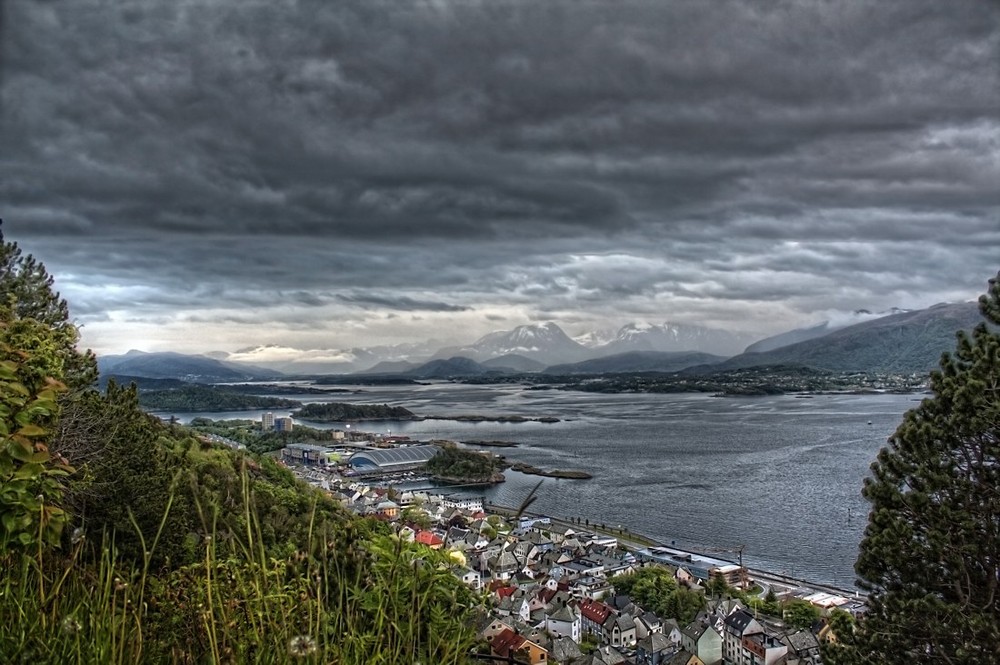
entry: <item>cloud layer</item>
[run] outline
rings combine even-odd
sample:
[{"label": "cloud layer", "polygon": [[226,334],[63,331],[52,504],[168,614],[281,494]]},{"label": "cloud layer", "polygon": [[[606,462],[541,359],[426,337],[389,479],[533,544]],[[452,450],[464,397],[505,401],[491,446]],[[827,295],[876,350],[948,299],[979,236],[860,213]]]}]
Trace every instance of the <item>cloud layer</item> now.
[{"label": "cloud layer", "polygon": [[556,320],[572,332],[638,319],[704,323],[770,333],[841,311],[919,306],[976,296],[1000,264],[1000,6],[992,2],[915,0],[862,3],[803,0],[778,2],[480,1],[128,0],[123,2],[27,0],[5,6],[0,97],[0,208],[6,234],[47,263],[84,328],[86,342],[105,352],[135,347],[210,351],[265,343],[326,350],[428,337],[468,338],[529,320]]}]

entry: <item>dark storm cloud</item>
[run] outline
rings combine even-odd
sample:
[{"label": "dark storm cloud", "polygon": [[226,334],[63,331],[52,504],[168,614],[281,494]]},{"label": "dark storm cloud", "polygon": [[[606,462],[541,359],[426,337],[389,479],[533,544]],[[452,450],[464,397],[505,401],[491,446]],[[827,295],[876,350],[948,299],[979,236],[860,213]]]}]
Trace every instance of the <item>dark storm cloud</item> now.
[{"label": "dark storm cloud", "polygon": [[369,294],[345,294],[337,296],[340,301],[361,306],[402,311],[422,311],[453,312],[466,311],[470,308],[440,302],[416,300],[410,297],[400,296],[381,296]]},{"label": "dark storm cloud", "polygon": [[[104,310],[143,310],[150,321],[182,308],[205,320],[262,321],[269,306],[303,307],[303,325],[320,326],[328,307],[482,314],[487,321],[509,316],[480,306],[490,302],[573,316],[574,303],[604,315],[655,310],[673,297],[702,314],[716,300],[784,301],[802,313],[859,298],[873,308],[906,295],[980,289],[1000,247],[1000,5],[972,0],[902,0],[886,2],[642,2],[312,1],[25,0],[7,5],[3,29],[0,143],[0,209],[8,236],[19,240],[71,284],[76,313],[96,321]],[[261,310],[249,313],[212,314],[218,308]]]}]

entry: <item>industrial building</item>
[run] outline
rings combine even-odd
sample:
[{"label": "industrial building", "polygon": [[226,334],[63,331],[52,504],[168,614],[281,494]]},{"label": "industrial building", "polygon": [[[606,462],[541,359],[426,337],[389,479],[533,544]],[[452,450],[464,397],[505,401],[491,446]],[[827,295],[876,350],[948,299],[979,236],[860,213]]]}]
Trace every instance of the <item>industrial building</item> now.
[{"label": "industrial building", "polygon": [[418,445],[396,448],[359,451],[350,457],[349,463],[352,468],[361,473],[405,471],[419,468],[425,465],[439,450],[435,445]]},{"label": "industrial building", "polygon": [[743,586],[746,579],[745,574],[745,569],[728,561],[684,551],[666,547],[654,547],[637,550],[636,557],[641,561],[658,563],[678,568],[684,568],[695,578],[705,581],[716,575],[721,575],[731,586]]}]

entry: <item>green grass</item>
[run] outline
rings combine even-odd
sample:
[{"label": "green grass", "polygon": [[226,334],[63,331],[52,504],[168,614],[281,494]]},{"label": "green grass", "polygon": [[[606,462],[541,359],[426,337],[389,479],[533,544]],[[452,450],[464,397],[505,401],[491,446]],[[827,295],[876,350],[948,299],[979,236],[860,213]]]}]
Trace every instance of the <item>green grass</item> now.
[{"label": "green grass", "polygon": [[[138,532],[145,555],[140,562],[121,557],[111,536],[98,536],[99,544],[78,536],[68,550],[7,550],[0,554],[0,661],[7,663],[337,663],[342,664],[465,663],[475,643],[470,611],[479,601],[449,573],[442,555],[388,536],[363,536],[352,522],[334,529],[317,527],[313,514],[302,516],[308,523],[308,537],[286,556],[276,556],[262,535],[263,517],[252,510],[250,477],[244,473],[244,531],[236,535],[213,527],[196,542],[201,559],[180,567],[151,570],[167,514],[154,535]],[[199,505],[205,519],[215,525],[211,510]]]}]

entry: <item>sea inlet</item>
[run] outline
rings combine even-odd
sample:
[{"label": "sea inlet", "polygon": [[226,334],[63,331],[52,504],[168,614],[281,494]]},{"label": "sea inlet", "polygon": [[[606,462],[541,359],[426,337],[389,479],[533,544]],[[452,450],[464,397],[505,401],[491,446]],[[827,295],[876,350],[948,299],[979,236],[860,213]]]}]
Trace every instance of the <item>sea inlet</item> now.
[{"label": "sea inlet", "polygon": [[[518,442],[518,447],[491,450],[538,467],[582,470],[593,474],[593,480],[543,480],[531,511],[625,527],[659,541],[704,551],[733,549],[743,544],[746,565],[847,588],[854,584],[853,565],[869,511],[860,491],[870,465],[907,410],[915,407],[923,396],[889,394],[744,397],[716,397],[705,394],[600,394],[554,390],[532,390],[520,384],[480,385],[434,382],[409,386],[360,386],[330,395],[282,395],[302,402],[333,401],[404,406],[419,415],[516,415],[560,419],[553,423],[528,422],[510,423],[433,420],[351,424],[359,429],[411,436],[415,439],[498,440]],[[473,491],[500,505],[519,505],[540,478],[508,471],[506,483]],[[185,414],[185,420],[198,416],[213,418],[260,418],[259,412]],[[325,428],[344,428],[344,424],[304,424]]]}]

